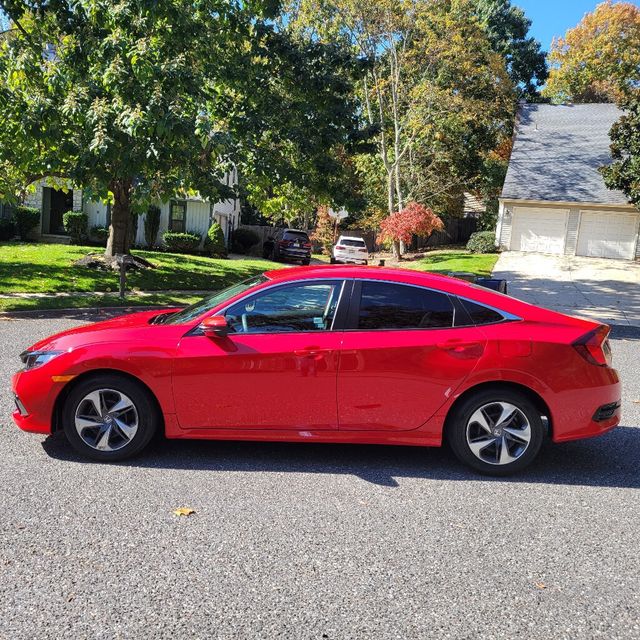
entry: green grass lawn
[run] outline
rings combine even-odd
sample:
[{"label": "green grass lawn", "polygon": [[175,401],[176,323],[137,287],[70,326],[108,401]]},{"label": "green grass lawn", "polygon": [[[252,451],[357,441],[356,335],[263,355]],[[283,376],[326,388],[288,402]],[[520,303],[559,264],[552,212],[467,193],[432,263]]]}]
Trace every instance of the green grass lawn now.
[{"label": "green grass lawn", "polygon": [[[89,307],[187,304],[196,300],[199,295],[160,293],[146,296],[136,295],[136,290],[150,292],[167,290],[182,291],[209,291],[219,289],[270,269],[282,268],[287,265],[253,257],[226,260],[197,256],[140,250],[133,253],[149,260],[157,268],[132,272],[127,275],[127,287],[132,290],[122,302],[118,296],[118,273],[73,266],[73,262],[91,252],[99,252],[99,248],[57,244],[0,242],[0,293],[31,293],[102,292],[103,295],[66,296],[45,298],[0,298],[0,310],[24,310]],[[474,255],[461,249],[434,251],[421,260],[401,263],[406,268],[445,273],[452,271],[470,272],[483,276],[489,275],[497,259],[497,254]]]},{"label": "green grass lawn", "polygon": [[419,260],[412,262],[403,263],[403,267],[425,271],[447,274],[450,272],[465,272],[472,273],[478,276],[486,277],[490,276],[495,265],[498,259],[498,254],[474,254],[470,253],[465,250],[446,250],[429,252],[425,257]]},{"label": "green grass lawn", "polygon": [[[118,292],[118,273],[73,266],[73,262],[91,252],[98,252],[100,248],[55,244],[33,243],[0,243],[0,293],[27,292],[35,293],[80,292]],[[132,252],[149,260],[157,268],[131,272],[127,276],[127,288],[145,291],[170,290],[215,290],[273,268],[279,268],[284,265],[258,258],[249,257],[239,260],[230,260],[141,250]]]}]

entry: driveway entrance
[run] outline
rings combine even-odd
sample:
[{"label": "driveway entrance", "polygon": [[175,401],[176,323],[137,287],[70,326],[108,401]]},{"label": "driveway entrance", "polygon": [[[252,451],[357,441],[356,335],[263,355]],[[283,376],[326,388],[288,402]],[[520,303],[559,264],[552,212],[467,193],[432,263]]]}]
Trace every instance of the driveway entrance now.
[{"label": "driveway entrance", "polygon": [[493,272],[493,277],[507,279],[510,295],[531,303],[572,315],[583,316],[610,324],[640,326],[640,263],[606,259],[509,251],[501,254]]}]

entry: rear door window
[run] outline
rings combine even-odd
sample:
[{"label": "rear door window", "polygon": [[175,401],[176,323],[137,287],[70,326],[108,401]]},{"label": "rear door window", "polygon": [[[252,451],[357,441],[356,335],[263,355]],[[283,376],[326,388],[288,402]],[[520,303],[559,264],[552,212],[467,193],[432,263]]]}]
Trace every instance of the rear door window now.
[{"label": "rear door window", "polygon": [[406,329],[439,328],[453,327],[454,309],[448,295],[420,287],[393,283],[370,281],[363,281],[357,326],[361,330]]}]

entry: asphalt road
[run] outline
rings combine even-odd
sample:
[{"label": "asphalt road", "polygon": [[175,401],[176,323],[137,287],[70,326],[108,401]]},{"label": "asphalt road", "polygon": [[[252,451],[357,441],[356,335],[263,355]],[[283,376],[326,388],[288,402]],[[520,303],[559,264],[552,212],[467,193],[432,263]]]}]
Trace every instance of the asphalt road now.
[{"label": "asphalt road", "polygon": [[[626,331],[626,339],[613,340],[614,358],[624,380],[623,426],[600,438],[544,448],[537,462],[522,476],[505,480],[484,479],[461,467],[448,451],[393,447],[189,442],[160,442],[142,458],[126,464],[108,465],[80,461],[61,437],[45,438],[20,432],[12,423],[9,378],[18,365],[17,353],[40,337],[76,324],[78,320],[0,320],[0,638],[399,638],[568,638],[640,638],[640,499],[640,331]],[[172,510],[182,506],[196,509],[191,517],[176,517]]]}]

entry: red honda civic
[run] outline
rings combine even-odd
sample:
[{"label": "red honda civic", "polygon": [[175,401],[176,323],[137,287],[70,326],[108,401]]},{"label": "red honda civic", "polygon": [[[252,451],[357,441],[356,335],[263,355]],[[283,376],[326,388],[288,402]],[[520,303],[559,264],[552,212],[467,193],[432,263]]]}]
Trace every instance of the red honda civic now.
[{"label": "red honda civic", "polygon": [[183,310],[146,311],[65,331],[37,343],[20,355],[25,367],[13,378],[16,407],[13,420],[25,431],[48,434],[61,429],[78,452],[101,461],[116,461],[140,453],[158,431],[168,438],[359,443],[438,446],[446,439],[459,459],[482,473],[504,475],[523,469],[535,458],[545,437],[560,442],[600,435],[619,423],[621,389],[617,372],[612,368],[608,326],[559,314],[450,277],[391,268],[322,266],[274,270],[221,291]]}]

